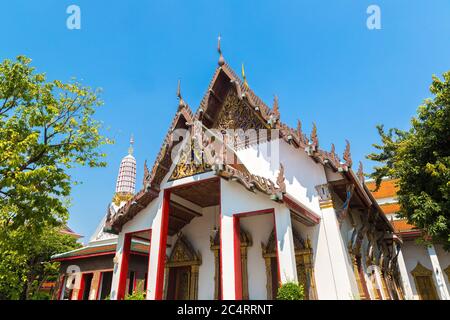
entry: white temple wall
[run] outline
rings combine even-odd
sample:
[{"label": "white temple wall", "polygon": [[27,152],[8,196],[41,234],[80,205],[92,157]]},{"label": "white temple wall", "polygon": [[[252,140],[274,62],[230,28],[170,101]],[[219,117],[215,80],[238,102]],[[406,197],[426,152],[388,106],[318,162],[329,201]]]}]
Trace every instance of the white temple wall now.
[{"label": "white temple wall", "polygon": [[249,297],[250,300],[254,300],[259,299],[263,300],[267,299],[267,293],[266,286],[267,282],[265,262],[262,253],[261,243],[262,244],[266,245],[274,226],[272,215],[262,215],[258,216],[253,216],[240,219],[240,226],[251,235],[252,241],[252,246],[248,247],[247,252],[248,283]]},{"label": "white temple wall", "polygon": [[160,204],[158,200],[162,200],[160,196],[149,204],[149,205],[140,212],[131,220],[124,224],[122,228],[122,233],[127,233],[140,231],[144,230],[151,229],[153,225],[153,221],[158,211],[159,204]]},{"label": "white temple wall", "polygon": [[441,245],[436,244],[434,245],[441,268],[444,273],[444,277],[445,281],[448,291],[450,291],[450,280],[444,270],[448,268],[450,268],[450,252],[446,252]]},{"label": "white temple wall", "polygon": [[411,273],[417,265],[419,261],[426,269],[433,270],[432,264],[426,248],[424,245],[417,244],[413,239],[409,241],[404,241],[402,248],[403,258],[404,256],[405,264],[407,269],[409,280],[415,301],[419,299],[419,297],[415,283],[414,278]]},{"label": "white temple wall", "polygon": [[[211,207],[203,208],[202,212],[203,216],[194,218],[189,224],[184,227],[181,231],[193,247],[193,249],[200,253],[202,261],[202,263],[199,267],[198,299],[210,300],[214,299],[214,284],[215,269],[214,254],[210,247],[210,236],[211,236],[215,221],[214,216],[219,210],[219,206],[213,206]],[[172,246],[167,250],[167,254],[170,255],[177,238],[176,235],[167,240]]]},{"label": "white temple wall", "polygon": [[285,170],[286,186],[287,192],[313,211],[318,213],[320,210],[317,193],[315,186],[326,183],[325,173],[322,165],[314,162],[303,150],[294,148],[283,140],[280,140],[279,147],[279,162],[273,163],[275,161],[265,149],[266,144],[260,145],[258,153],[257,145],[238,151],[238,156],[252,174],[259,175],[276,181],[279,168],[279,163],[283,164]]},{"label": "white temple wall", "polygon": [[[221,208],[222,218],[221,222],[222,246],[222,268],[224,299],[234,299],[236,290],[235,291],[234,256],[234,247],[235,247],[233,234],[234,226],[234,215],[268,209],[273,209],[275,213],[275,217],[277,233],[277,241],[281,280],[283,283],[289,281],[296,281],[297,277],[293,244],[291,221],[289,211],[284,205],[271,200],[267,195],[260,193],[253,193],[248,191],[241,185],[237,183],[221,179]],[[267,214],[273,219],[272,213],[264,213]],[[246,219],[242,217],[242,221]]]}]

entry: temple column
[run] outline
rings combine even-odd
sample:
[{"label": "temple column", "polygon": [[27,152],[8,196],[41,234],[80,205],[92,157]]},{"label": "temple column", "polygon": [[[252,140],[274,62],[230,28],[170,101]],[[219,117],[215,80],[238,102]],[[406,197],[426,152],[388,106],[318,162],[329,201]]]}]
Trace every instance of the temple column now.
[{"label": "temple column", "polygon": [[221,279],[222,283],[222,300],[238,300],[242,299],[242,280],[240,255],[239,220],[236,216],[235,218],[232,213],[222,213],[221,220],[220,236],[221,240],[220,247],[221,245],[221,267],[220,267],[222,275]]},{"label": "temple column", "polygon": [[292,230],[290,211],[288,208],[282,207],[276,209],[274,214],[276,238],[277,242],[277,249],[279,268],[279,279],[282,284],[289,282],[298,282],[296,264],[294,244]]},{"label": "temple column", "polygon": [[147,294],[146,296],[148,300],[162,300],[164,291],[164,282],[165,264],[167,243],[169,212],[170,191],[165,190],[159,194],[162,194],[162,198],[160,198],[160,205],[152,224],[151,243],[150,248],[148,276]]},{"label": "temple column", "polygon": [[433,268],[433,277],[437,286],[439,296],[441,300],[450,300],[450,296],[448,290],[446,286],[444,277],[438,258],[433,244],[429,245],[427,249]]},{"label": "temple column", "polygon": [[340,231],[339,225],[328,185],[324,184],[316,187],[319,192],[320,200],[320,207],[322,215],[321,224],[323,224],[323,231],[325,235],[325,240],[331,266],[335,292],[337,300],[345,300],[354,299],[355,295],[359,295],[357,292],[353,292],[352,287],[358,288],[356,286],[352,286],[352,280],[356,281],[350,277],[350,267],[347,256],[347,249],[343,242]]},{"label": "temple column", "polygon": [[131,236],[123,233],[119,233],[115,256],[113,260],[114,264],[113,275],[111,289],[110,300],[119,300],[124,298],[125,289],[128,270],[128,266],[129,256],[131,244]]},{"label": "temple column", "polygon": [[411,286],[408,273],[404,259],[401,248],[398,249],[397,262],[398,266],[404,291],[404,293],[406,300],[413,300],[414,298],[413,292]]}]

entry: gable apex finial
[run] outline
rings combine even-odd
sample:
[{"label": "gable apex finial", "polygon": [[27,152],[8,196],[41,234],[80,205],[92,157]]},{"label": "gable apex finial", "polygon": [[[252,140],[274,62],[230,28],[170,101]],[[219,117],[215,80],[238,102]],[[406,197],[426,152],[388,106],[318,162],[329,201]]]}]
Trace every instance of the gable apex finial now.
[{"label": "gable apex finial", "polygon": [[243,84],[245,88],[249,88],[245,73],[244,63],[242,63],[241,74],[242,72],[242,77],[244,82]]},{"label": "gable apex finial", "polygon": [[219,33],[218,38],[218,44],[217,48],[219,55],[218,65],[221,66],[223,66],[225,62],[222,52],[221,47],[221,36]]},{"label": "gable apex finial", "polygon": [[181,82],[182,81],[178,80],[177,93],[177,97],[179,100],[179,108],[183,107],[184,105],[185,107],[185,103],[182,97],[181,92]]}]

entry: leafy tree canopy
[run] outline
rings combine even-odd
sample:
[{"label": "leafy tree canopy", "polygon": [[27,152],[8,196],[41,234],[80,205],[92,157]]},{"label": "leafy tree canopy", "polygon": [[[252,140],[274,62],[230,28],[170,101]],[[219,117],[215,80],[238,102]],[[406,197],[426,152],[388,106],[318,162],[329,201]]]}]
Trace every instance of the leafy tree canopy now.
[{"label": "leafy tree canopy", "polygon": [[[0,65],[0,257],[0,297],[17,297],[17,286],[28,285],[29,275],[32,271],[33,259],[42,260],[43,255],[49,259],[49,254],[72,246],[65,246],[66,240],[54,235],[66,222],[68,215],[68,200],[73,182],[68,172],[72,168],[79,166],[101,167],[106,165],[103,159],[105,155],[99,151],[101,146],[111,142],[100,134],[101,124],[93,118],[97,109],[102,103],[98,96],[99,92],[86,87],[75,81],[64,83],[58,80],[47,81],[45,74],[36,72],[30,64],[32,60],[20,55],[16,60],[4,60]],[[23,273],[17,272],[17,268],[23,268]]]},{"label": "leafy tree canopy", "polygon": [[377,126],[381,139],[381,144],[373,144],[380,152],[370,154],[367,158],[381,163],[370,176],[376,180],[377,189],[384,177],[398,178],[398,200],[401,206],[401,216],[405,217],[410,223],[424,230],[427,239],[443,244],[445,249],[450,250],[450,72],[443,73],[443,79],[433,76],[430,90],[434,97],[426,100],[418,109],[417,114],[411,121],[411,128],[407,131],[396,129],[384,130],[383,126]]}]

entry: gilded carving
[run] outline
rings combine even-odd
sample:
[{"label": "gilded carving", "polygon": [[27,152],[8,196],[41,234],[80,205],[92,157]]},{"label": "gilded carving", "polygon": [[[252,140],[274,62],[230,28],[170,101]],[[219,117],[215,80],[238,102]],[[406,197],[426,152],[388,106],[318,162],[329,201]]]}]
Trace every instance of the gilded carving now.
[{"label": "gilded carving", "polygon": [[262,119],[258,117],[252,109],[246,105],[244,101],[237,96],[234,91],[230,90],[224,101],[223,105],[216,121],[213,128],[224,129],[243,129],[244,131],[249,129],[253,129],[257,130],[262,129],[266,129],[266,126]]},{"label": "gilded carving", "polygon": [[180,234],[165,265],[165,277],[164,296],[167,297],[168,277],[170,268],[185,267],[190,267],[189,273],[183,273],[180,282],[176,284],[179,285],[180,295],[190,300],[196,300],[198,296],[198,281],[199,267],[202,262],[200,253],[195,251],[192,246],[184,235]]},{"label": "gilded carving", "polygon": [[175,180],[191,176],[209,171],[211,171],[211,166],[202,158],[201,148],[196,148],[193,141],[190,143],[186,144],[186,146],[182,149],[180,157],[178,162],[171,175],[169,181]]}]

